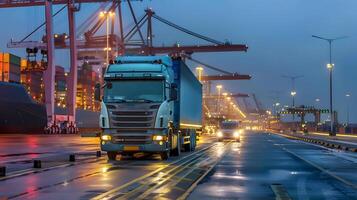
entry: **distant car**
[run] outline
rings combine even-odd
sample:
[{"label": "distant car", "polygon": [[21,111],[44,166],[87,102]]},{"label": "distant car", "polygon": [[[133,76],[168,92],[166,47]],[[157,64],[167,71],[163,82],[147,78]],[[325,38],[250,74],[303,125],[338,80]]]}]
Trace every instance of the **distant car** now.
[{"label": "distant car", "polygon": [[236,142],[240,142],[240,137],[244,130],[242,129],[244,128],[239,128],[239,122],[237,121],[224,121],[220,123],[220,128],[217,132],[218,141],[229,140],[235,140]]}]

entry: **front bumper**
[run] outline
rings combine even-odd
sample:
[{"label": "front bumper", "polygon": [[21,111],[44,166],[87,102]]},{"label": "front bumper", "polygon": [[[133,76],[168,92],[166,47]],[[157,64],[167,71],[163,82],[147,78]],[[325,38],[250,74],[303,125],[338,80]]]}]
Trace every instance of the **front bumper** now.
[{"label": "front bumper", "polygon": [[223,134],[223,135],[219,137],[220,136],[216,136],[219,138],[217,139],[224,140],[239,140],[240,139],[240,135],[236,136],[235,137],[233,133],[225,133],[227,134]]},{"label": "front bumper", "polygon": [[163,142],[162,146],[158,143],[154,142],[150,144],[121,144],[113,143],[109,141],[108,142],[102,141],[101,142],[101,150],[109,152],[109,151],[120,152],[161,152],[168,151],[168,144],[167,142]]}]

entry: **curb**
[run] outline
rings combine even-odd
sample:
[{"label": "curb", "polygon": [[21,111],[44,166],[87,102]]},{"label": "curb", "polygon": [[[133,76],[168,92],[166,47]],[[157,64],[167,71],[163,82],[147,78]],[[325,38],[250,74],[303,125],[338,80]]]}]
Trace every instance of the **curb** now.
[{"label": "curb", "polygon": [[319,144],[317,145],[328,147],[326,148],[345,150],[343,151],[357,152],[357,148],[344,145],[344,144],[335,143],[322,140],[316,139],[300,136],[289,135],[282,133],[271,132],[271,133],[283,136],[283,137],[295,140],[298,140],[310,143]]}]

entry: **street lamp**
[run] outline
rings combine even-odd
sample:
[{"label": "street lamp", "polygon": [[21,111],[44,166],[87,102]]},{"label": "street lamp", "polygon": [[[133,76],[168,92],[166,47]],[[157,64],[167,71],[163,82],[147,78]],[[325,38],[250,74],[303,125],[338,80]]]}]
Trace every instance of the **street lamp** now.
[{"label": "street lamp", "polygon": [[106,48],[103,49],[106,51],[106,61],[105,65],[109,65],[109,51],[111,51],[111,48],[109,46],[109,19],[114,17],[115,16],[115,12],[108,11],[110,12],[105,11],[101,11],[99,14],[99,17],[104,18],[105,16],[106,20]]},{"label": "street lamp", "polygon": [[295,83],[296,79],[298,79],[303,77],[305,77],[301,75],[297,76],[290,76],[284,75],[281,77],[286,78],[287,78],[291,80],[291,91],[290,93],[292,97],[292,107],[295,107],[295,95],[297,94],[295,88]]},{"label": "street lamp", "polygon": [[295,107],[295,97],[297,93],[296,91],[291,91],[291,93],[290,93],[292,97],[292,107]]},{"label": "street lamp", "polygon": [[218,94],[217,107],[216,108],[217,112],[220,111],[220,105],[221,101],[220,103],[221,95],[221,89],[224,87],[221,85],[216,85],[217,91],[218,89]]},{"label": "street lamp", "polygon": [[346,116],[347,114],[346,118],[346,123],[348,128],[349,126],[349,97],[352,95],[349,94],[347,94],[345,95],[347,100],[345,101],[347,101],[346,104]]},{"label": "street lamp", "polygon": [[320,106],[319,105],[320,100],[321,99],[317,98],[315,100],[315,106],[316,108]]},{"label": "street lamp", "polygon": [[199,81],[202,81],[202,77],[203,67],[199,66],[197,67],[196,68],[196,73]]},{"label": "street lamp", "polygon": [[346,36],[334,38],[325,38],[320,36],[312,35],[312,37],[326,41],[329,43],[329,63],[327,64],[327,68],[329,71],[329,86],[330,104],[330,116],[331,120],[329,136],[334,136],[335,134],[334,126],[335,124],[333,108],[333,96],[332,77],[332,72],[334,65],[332,61],[332,42],[335,42],[333,41],[347,38]]}]

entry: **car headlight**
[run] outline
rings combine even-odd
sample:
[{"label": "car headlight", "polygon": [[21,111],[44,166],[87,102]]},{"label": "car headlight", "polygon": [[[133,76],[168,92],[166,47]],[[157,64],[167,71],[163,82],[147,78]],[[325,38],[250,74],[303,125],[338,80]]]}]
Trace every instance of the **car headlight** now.
[{"label": "car headlight", "polygon": [[165,140],[165,136],[159,135],[154,135],[153,137],[153,141],[164,141]]},{"label": "car headlight", "polygon": [[240,135],[239,131],[235,131],[233,135],[235,138],[239,137]]},{"label": "car headlight", "polygon": [[102,135],[101,138],[102,141],[110,141],[112,139],[110,135]]},{"label": "car headlight", "polygon": [[220,131],[218,131],[217,134],[218,137],[223,137],[223,133]]}]

